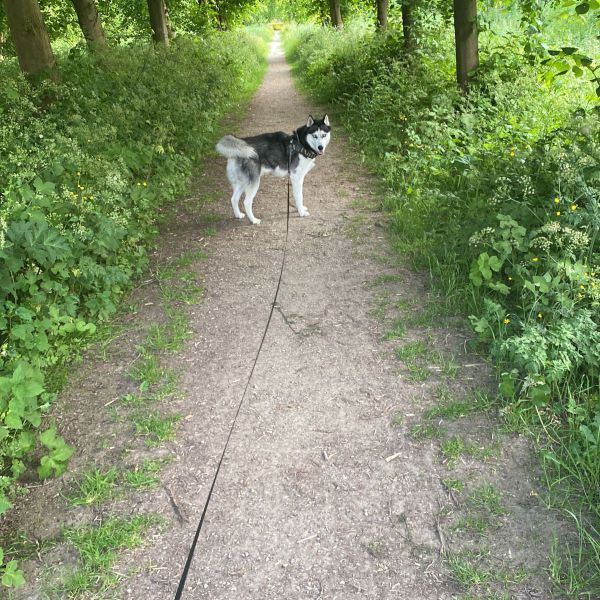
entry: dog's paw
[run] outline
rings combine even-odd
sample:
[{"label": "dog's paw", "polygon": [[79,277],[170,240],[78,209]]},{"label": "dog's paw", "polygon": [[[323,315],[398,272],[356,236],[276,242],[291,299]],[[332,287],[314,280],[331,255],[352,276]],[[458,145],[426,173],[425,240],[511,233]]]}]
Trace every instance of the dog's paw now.
[{"label": "dog's paw", "polygon": [[261,222],[261,220],[256,218],[252,221],[253,226],[254,225],[259,225]]},{"label": "dog's paw", "polygon": [[302,217],[310,216],[310,214],[308,210],[304,207],[297,212],[299,212],[299,216]]},{"label": "dog's paw", "polygon": [[241,220],[245,218],[245,213],[241,212],[239,214],[235,215],[236,218]]}]

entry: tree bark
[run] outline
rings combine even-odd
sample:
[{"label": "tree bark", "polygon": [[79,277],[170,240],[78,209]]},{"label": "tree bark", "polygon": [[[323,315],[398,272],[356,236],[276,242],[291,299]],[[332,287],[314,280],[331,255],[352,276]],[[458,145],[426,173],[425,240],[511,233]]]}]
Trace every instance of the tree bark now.
[{"label": "tree bark", "polygon": [[413,0],[404,0],[401,7],[402,17],[403,40],[405,51],[409,52],[414,49],[415,44],[414,35]]},{"label": "tree bark", "polygon": [[377,28],[383,31],[387,29],[388,25],[389,0],[377,0]]},{"label": "tree bark", "polygon": [[330,14],[332,26],[336,28],[343,28],[343,23],[341,13],[340,0],[329,0],[330,8]]},{"label": "tree bark", "polygon": [[48,34],[37,0],[4,0],[5,12],[12,38],[14,42],[18,60],[22,70],[29,75],[36,75],[46,70],[52,72],[55,62]]},{"label": "tree bark", "polygon": [[153,31],[153,38],[156,43],[164,44],[165,46],[169,46],[169,32],[166,15],[165,5],[164,0],[147,0],[150,18],[151,27]]},{"label": "tree bark", "polygon": [[82,31],[88,45],[105,45],[106,41],[105,35],[103,29],[101,20],[94,0],[72,0],[78,19]]},{"label": "tree bark", "polygon": [[454,0],[454,19],[456,54],[456,65],[457,81],[460,87],[464,92],[468,91],[470,73],[479,66],[478,47],[477,6],[476,0]]}]

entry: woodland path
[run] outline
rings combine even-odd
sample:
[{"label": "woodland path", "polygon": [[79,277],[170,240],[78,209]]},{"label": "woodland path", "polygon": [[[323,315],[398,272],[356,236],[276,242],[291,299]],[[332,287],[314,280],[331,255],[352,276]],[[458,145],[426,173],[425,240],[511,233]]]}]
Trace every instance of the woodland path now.
[{"label": "woodland path", "polygon": [[[455,473],[443,462],[438,441],[409,435],[426,408],[436,405],[435,393],[443,379],[439,372],[427,381],[413,381],[393,353],[399,342],[382,341],[390,311],[400,317],[398,306],[424,307],[428,296],[422,279],[393,262],[383,228],[376,226],[382,215],[371,211],[377,188],[349,149],[334,120],[331,145],[305,180],[305,203],[312,216],[300,219],[292,209],[286,263],[277,305],[209,507],[184,594],[184,599],[237,600],[373,599],[436,600],[464,597],[466,592],[449,576],[442,557],[449,545],[448,518],[459,503],[441,482],[451,476],[464,478],[473,486],[482,481],[509,482],[506,502],[512,516],[484,543],[499,559],[540,574],[547,554],[532,552],[532,540],[542,548],[548,542],[546,515],[530,492],[535,488],[535,461],[522,438],[507,435],[491,465],[462,457]],[[179,393],[167,409],[183,416],[176,436],[161,452],[173,459],[161,472],[162,487],[114,505],[123,514],[154,512],[163,515],[170,524],[150,538],[145,546],[122,555],[116,571],[129,574],[120,592],[122,599],[172,599],[218,461],[262,337],[279,276],[286,229],[286,180],[264,177],[254,207],[260,226],[234,220],[231,214],[224,159],[212,157],[202,167],[196,194],[218,196],[217,234],[207,239],[199,231],[194,197],[185,203],[177,219],[168,225],[157,261],[203,247],[210,258],[195,266],[205,291],[203,301],[190,309],[192,335],[177,358],[166,359],[180,374]],[[293,131],[312,113],[323,114],[296,91],[278,42],[273,45],[268,73],[234,134],[249,135],[278,130]],[[98,410],[125,389],[121,380],[128,367],[113,360],[77,377],[62,402],[72,406],[79,395],[94,396]],[[476,357],[458,356],[464,367],[449,387],[461,395],[488,382],[488,374]],[[465,337],[458,330],[430,328],[430,342],[439,350],[461,353]],[[485,416],[450,429],[452,434],[466,430],[484,445],[499,437]],[[546,598],[544,579],[534,577],[534,585],[515,584],[514,598]],[[122,432],[108,448],[91,433],[85,442],[100,464],[109,460]],[[74,415],[60,425],[69,439],[82,436]],[[109,419],[81,410],[80,416],[98,430]],[[137,316],[143,324],[157,318],[150,300]],[[143,444],[129,448],[127,456],[143,455]],[[425,334],[409,331],[408,340]]]}]

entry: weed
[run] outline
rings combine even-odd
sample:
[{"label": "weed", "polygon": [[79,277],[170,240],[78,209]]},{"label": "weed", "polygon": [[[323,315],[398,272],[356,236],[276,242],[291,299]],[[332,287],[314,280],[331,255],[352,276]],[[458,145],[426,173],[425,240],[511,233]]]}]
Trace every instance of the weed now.
[{"label": "weed", "polygon": [[131,487],[138,490],[144,490],[151,489],[158,486],[160,482],[158,475],[162,467],[162,461],[145,460],[143,465],[125,473],[125,482]]},{"label": "weed", "polygon": [[402,413],[396,413],[392,418],[391,423],[393,427],[399,427],[403,425],[404,421],[404,417]]},{"label": "weed", "polygon": [[462,517],[453,524],[450,529],[455,532],[474,532],[480,534],[482,534],[495,525],[490,520],[480,516],[468,515],[470,516]]},{"label": "weed", "polygon": [[175,437],[175,424],[181,420],[181,416],[165,416],[154,412],[144,416],[139,415],[132,418],[134,424],[136,429],[136,433],[146,438],[145,444],[151,447],[159,446],[163,441],[172,441]]},{"label": "weed", "polygon": [[451,400],[447,394],[444,394],[443,399],[439,406],[429,409],[424,412],[423,418],[428,419],[457,419],[476,412],[481,412],[493,405],[493,401],[487,396],[479,392],[475,392],[463,400]]},{"label": "weed", "polygon": [[54,587],[54,591],[69,597],[77,596],[89,592],[100,591],[105,592],[116,585],[120,578],[112,569],[118,550],[133,548],[143,545],[145,538],[144,534],[148,528],[160,522],[156,517],[148,516],[137,516],[130,520],[110,518],[97,527],[87,526],[76,528],[67,528],[63,530],[63,538],[75,548],[79,556],[79,564],[76,570],[65,577],[64,581]]},{"label": "weed", "polygon": [[394,323],[391,329],[384,334],[383,340],[387,341],[401,338],[405,337],[407,332],[406,328],[402,319],[397,319]]},{"label": "weed", "polygon": [[411,342],[397,348],[396,351],[396,355],[401,361],[410,362],[414,361],[418,358],[426,357],[429,354],[429,350],[425,343],[421,341],[414,341],[416,342]]},{"label": "weed", "polygon": [[485,484],[474,491],[469,497],[467,501],[470,506],[476,509],[488,511],[491,515],[500,516],[507,514],[507,512],[502,503],[502,497],[500,493],[493,484]]},{"label": "weed", "polygon": [[149,386],[159,383],[167,374],[167,370],[159,365],[158,359],[156,355],[150,353],[143,348],[141,348],[142,353],[140,357],[131,368],[128,375],[134,380]]},{"label": "weed", "polygon": [[438,426],[428,423],[422,423],[414,425],[411,429],[410,434],[413,439],[418,440],[440,438],[442,434],[441,430]]},{"label": "weed", "polygon": [[386,549],[385,544],[381,541],[373,541],[368,543],[366,547],[367,552],[375,559],[381,559],[385,557],[386,553]]},{"label": "weed", "polygon": [[432,376],[431,371],[425,367],[412,362],[407,364],[407,368],[409,372],[409,380],[412,382],[422,382],[427,380]]},{"label": "weed", "polygon": [[452,554],[447,558],[446,563],[450,571],[453,578],[460,584],[467,589],[484,585],[492,582],[492,574],[490,570],[483,567],[469,557],[456,554]]},{"label": "weed", "polygon": [[461,456],[465,453],[466,445],[462,438],[455,436],[443,442],[441,447],[441,451],[446,461],[450,466],[454,465]]},{"label": "weed", "polygon": [[101,504],[113,498],[116,492],[118,473],[116,467],[114,467],[104,472],[98,469],[94,469],[85,473],[82,478],[77,484],[77,492],[69,495],[67,497],[72,506],[96,505]]},{"label": "weed", "polygon": [[168,315],[167,323],[161,325],[155,324],[149,328],[146,345],[147,351],[154,352],[169,352],[173,353],[181,350],[185,341],[190,337],[188,318],[184,312],[180,310],[171,310]]},{"label": "weed", "polygon": [[460,493],[464,491],[465,487],[465,483],[458,479],[447,478],[447,479],[442,480],[442,483],[447,490]]},{"label": "weed", "polygon": [[195,263],[208,258],[208,254],[203,250],[197,250],[195,251],[187,252],[173,261],[174,266],[178,268],[184,268],[190,266]]}]

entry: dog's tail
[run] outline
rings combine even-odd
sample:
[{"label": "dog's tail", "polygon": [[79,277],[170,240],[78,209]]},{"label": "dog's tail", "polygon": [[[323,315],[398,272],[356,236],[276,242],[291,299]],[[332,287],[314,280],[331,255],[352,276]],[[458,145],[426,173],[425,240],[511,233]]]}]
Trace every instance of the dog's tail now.
[{"label": "dog's tail", "polygon": [[226,135],[219,140],[216,145],[216,150],[222,155],[228,158],[244,158],[248,159],[253,158],[257,158],[258,156],[254,148],[243,140],[231,135]]}]

